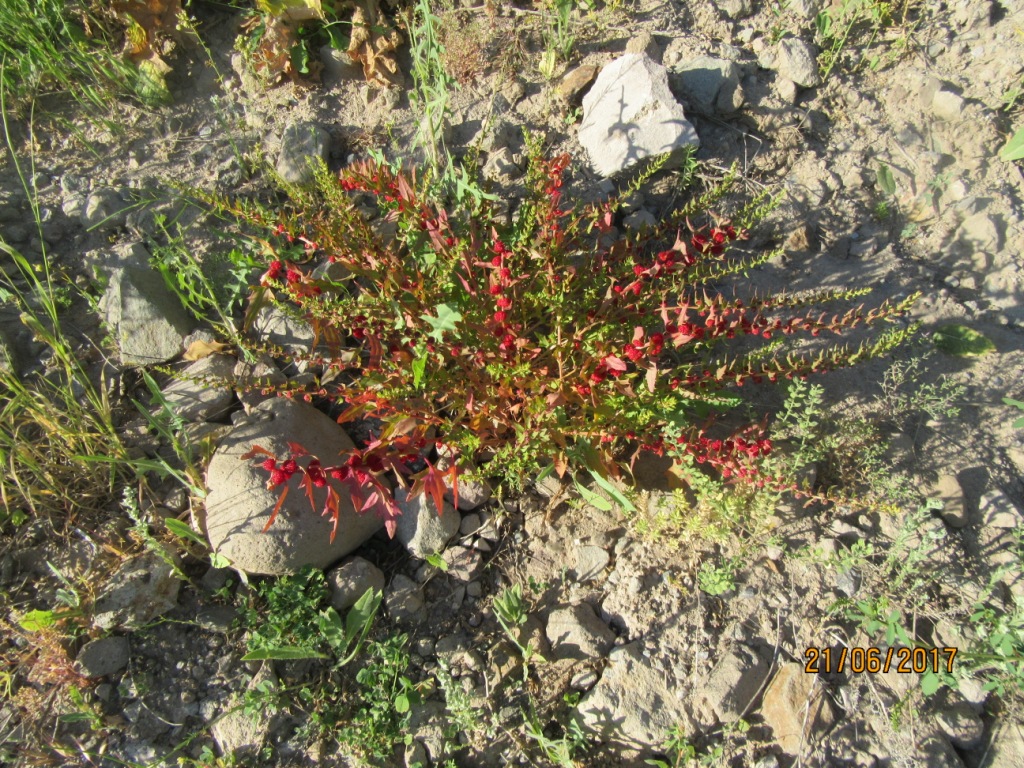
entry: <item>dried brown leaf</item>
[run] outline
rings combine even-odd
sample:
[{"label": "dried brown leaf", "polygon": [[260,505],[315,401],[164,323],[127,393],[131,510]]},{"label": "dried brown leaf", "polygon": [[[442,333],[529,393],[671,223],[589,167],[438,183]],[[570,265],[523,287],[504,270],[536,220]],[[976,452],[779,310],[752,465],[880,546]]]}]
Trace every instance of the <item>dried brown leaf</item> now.
[{"label": "dried brown leaf", "polygon": [[351,58],[362,65],[365,79],[369,82],[385,87],[402,85],[403,78],[394,55],[402,40],[400,33],[381,12],[378,0],[359,0],[355,4],[352,17],[352,32],[348,53]]}]

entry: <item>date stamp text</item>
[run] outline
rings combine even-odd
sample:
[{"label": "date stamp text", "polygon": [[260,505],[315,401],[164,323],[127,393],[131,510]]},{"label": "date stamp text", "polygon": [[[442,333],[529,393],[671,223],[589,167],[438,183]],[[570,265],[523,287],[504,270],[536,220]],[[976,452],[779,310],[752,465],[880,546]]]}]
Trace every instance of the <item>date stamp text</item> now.
[{"label": "date stamp text", "polygon": [[829,648],[808,647],[805,651],[805,674],[850,672],[855,674],[868,673],[887,673],[891,670],[900,673],[952,672],[954,659],[959,649],[952,647],[928,648],[891,647],[884,650],[880,648],[845,647]]}]

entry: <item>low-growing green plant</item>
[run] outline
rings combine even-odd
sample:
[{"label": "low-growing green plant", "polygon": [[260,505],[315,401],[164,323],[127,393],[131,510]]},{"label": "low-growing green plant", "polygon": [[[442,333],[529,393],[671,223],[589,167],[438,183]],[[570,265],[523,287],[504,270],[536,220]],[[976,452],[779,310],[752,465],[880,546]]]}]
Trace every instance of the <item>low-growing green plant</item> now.
[{"label": "low-growing green plant", "polygon": [[411,740],[408,727],[411,707],[420,701],[419,689],[406,674],[411,659],[406,648],[408,638],[403,633],[370,643],[367,648],[368,662],[357,674],[356,680],[359,685],[358,704],[345,723],[340,723],[336,736],[339,742],[346,745],[362,758],[383,759],[391,756],[397,744],[408,744]]},{"label": "low-growing green plant", "polygon": [[271,582],[263,582],[256,588],[262,604],[247,606],[242,618],[249,631],[247,642],[249,651],[242,659],[249,660],[324,658],[333,659],[335,667],[344,666],[355,658],[364,643],[382,599],[381,592],[370,589],[351,608],[343,623],[334,607],[321,608],[327,597],[328,590],[323,572],[307,566],[292,576],[284,576]]},{"label": "low-growing green plant", "polygon": [[545,47],[538,69],[546,79],[551,79],[556,72],[558,63],[567,63],[571,58],[576,41],[576,37],[570,30],[574,0],[549,0],[545,21],[542,31]]},{"label": "low-growing green plant", "polygon": [[845,53],[854,48],[860,52],[855,67],[864,62],[871,47],[889,29],[897,25],[901,31],[886,42],[889,47],[885,54],[873,56],[867,60],[872,69],[879,67],[883,61],[897,57],[907,48],[914,23],[909,16],[910,2],[898,4],[881,0],[841,0],[820,11],[815,19],[815,27],[822,46],[819,58],[819,67],[823,78],[827,78],[841,62]]},{"label": "low-growing green plant", "polygon": [[[251,223],[268,226],[283,249],[303,245],[308,257],[322,256],[348,270],[342,281],[320,279],[298,260],[273,259],[253,296],[248,315],[274,302],[297,309],[307,318],[326,352],[313,358],[332,372],[333,383],[305,393],[347,404],[341,423],[372,416],[383,423],[370,442],[339,457],[308,457],[297,444],[289,457],[276,457],[255,445],[245,459],[257,458],[284,494],[296,473],[304,490],[327,486],[327,515],[337,520],[338,488],[344,488],[358,510],[378,514],[392,531],[398,510],[382,475],[390,473],[415,496],[426,491],[440,509],[446,480],[456,487],[458,473],[469,464],[522,486],[542,469],[594,480],[620,504],[613,483],[642,449],[666,455],[720,477],[766,485],[784,482],[759,476],[759,465],[773,448],[759,422],[726,428],[714,416],[738,409],[746,386],[821,373],[888,352],[915,332],[913,326],[892,328],[854,347],[813,338],[891,319],[903,313],[917,297],[867,310],[859,306],[830,316],[815,307],[859,298],[864,290],[732,298],[712,288],[766,261],[773,254],[742,251],[746,228],[772,206],[766,196],[750,201],[729,222],[708,213],[728,193],[734,175],[664,215],[662,225],[624,236],[614,229],[619,199],[583,206],[567,206],[564,188],[569,156],[545,159],[538,140],[529,139],[528,194],[511,226],[498,228],[492,203],[484,198],[447,210],[444,195],[422,183],[414,172],[378,161],[355,162],[336,179],[320,168],[316,190],[293,190],[293,206],[277,214],[211,197],[209,201]],[[394,238],[382,239],[356,205],[355,195],[369,196],[398,228]],[[426,452],[436,443],[446,445],[456,458],[443,473]],[[646,183],[665,159],[639,174],[630,191]],[[428,467],[418,472],[408,468],[425,453]]]},{"label": "low-growing green plant", "polygon": [[427,0],[418,0],[409,20],[408,27],[412,65],[410,72],[415,87],[410,91],[410,101],[420,114],[420,123],[416,138],[416,144],[424,149],[427,160],[435,173],[439,171],[447,157],[444,138],[449,109],[449,96],[453,81],[445,66],[445,51],[441,43],[440,18],[434,15]]},{"label": "low-growing green plant", "polygon": [[64,0],[6,0],[0,7],[0,86],[11,102],[10,106],[19,111],[36,98],[55,93],[69,94],[91,113],[102,117],[109,111],[111,95],[124,95],[138,92],[136,69],[119,56],[120,34],[111,28],[109,14],[97,2],[68,2]]},{"label": "low-growing green plant", "polygon": [[735,575],[738,564],[735,560],[728,560],[718,565],[710,561],[706,561],[701,564],[697,574],[697,584],[700,590],[711,596],[719,596],[734,590],[736,586]]}]

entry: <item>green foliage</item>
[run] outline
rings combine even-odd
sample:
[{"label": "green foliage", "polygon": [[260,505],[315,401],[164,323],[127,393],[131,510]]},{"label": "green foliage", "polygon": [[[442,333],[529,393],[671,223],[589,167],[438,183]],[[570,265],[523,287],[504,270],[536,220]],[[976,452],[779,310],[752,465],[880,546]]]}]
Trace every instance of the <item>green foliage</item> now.
[{"label": "green foliage", "polygon": [[934,331],[933,340],[936,347],[944,353],[955,356],[980,356],[996,350],[995,345],[980,333],[962,325],[950,324],[938,328]]},{"label": "green foliage", "polygon": [[359,685],[358,704],[346,722],[340,723],[336,735],[339,741],[355,751],[358,756],[365,759],[381,759],[390,757],[396,744],[406,742],[411,707],[420,701],[418,689],[406,675],[410,660],[406,647],[408,638],[402,633],[368,645],[368,663],[357,673],[356,680]]},{"label": "green foliage", "polygon": [[67,2],[63,0],[4,0],[0,7],[0,87],[17,111],[37,97],[55,93],[69,93],[86,111],[98,116],[106,114],[110,107],[110,96],[138,93],[138,82],[134,68],[115,53],[121,46],[121,34],[111,23],[102,4],[95,2]]},{"label": "green foliage", "polygon": [[1020,128],[1007,142],[1000,152],[1000,159],[1007,162],[1024,159],[1024,128]]},{"label": "green foliage", "polygon": [[558,63],[567,63],[570,59],[574,49],[576,38],[570,31],[570,22],[575,0],[548,0],[548,6],[545,16],[545,21],[542,31],[545,47],[539,66],[540,73],[547,79],[551,79],[556,73]]},{"label": "green foliage", "polygon": [[711,596],[720,596],[734,590],[736,586],[735,579],[735,573],[739,563],[734,560],[729,560],[720,565],[716,565],[710,561],[706,561],[701,564],[697,574],[697,584],[700,590]]},{"label": "green foliage", "polygon": [[433,14],[429,0],[417,0],[408,27],[410,42],[409,48],[412,61],[410,73],[414,86],[409,95],[411,104],[420,114],[419,130],[415,142],[426,151],[427,160],[435,173],[442,170],[442,162],[447,156],[444,139],[445,130],[449,109],[449,95],[453,82],[445,67],[445,52],[441,43],[440,18]]},{"label": "green foliage", "polygon": [[[894,4],[880,0],[841,0],[820,12],[815,19],[815,27],[821,46],[819,57],[819,66],[822,78],[827,79],[834,69],[841,63],[846,52],[853,50],[860,52],[856,66],[863,62],[867,51],[886,30],[894,24]],[[906,37],[898,37],[889,55],[893,55],[906,46]],[[903,3],[899,24],[904,27],[907,23],[907,4]],[[869,60],[872,69],[877,68],[881,63],[881,56]]]},{"label": "green foliage", "polygon": [[[1004,404],[1015,407],[1019,410],[1024,411],[1024,402],[1010,398],[1004,397],[1002,401]],[[1024,417],[1020,417],[1011,424],[1014,429],[1019,429],[1024,428]]]},{"label": "green foliage", "polygon": [[352,607],[343,623],[334,607],[320,608],[329,595],[323,572],[308,566],[293,576],[284,576],[274,581],[263,582],[256,587],[260,605],[250,604],[244,612],[243,621],[249,628],[247,643],[249,650],[242,660],[292,660],[310,658],[332,658],[336,667],[344,666],[354,659],[362,646],[382,600],[381,592],[370,589]]},{"label": "green foliage", "polygon": [[[329,352],[327,365],[339,372],[330,387],[308,392],[350,405],[342,419],[383,418],[380,438],[329,467],[298,462],[275,486],[299,472],[302,483],[324,480],[336,500],[335,479],[390,523],[398,513],[379,476],[387,471],[403,475],[415,494],[442,489],[440,474],[433,466],[411,475],[402,459],[425,448],[429,431],[458,457],[446,481],[469,462],[514,484],[528,481],[550,462],[560,474],[591,478],[620,506],[631,505],[609,480],[622,474],[626,456],[640,447],[666,454],[721,479],[753,479],[772,445],[755,422],[732,430],[714,426],[714,416],[744,402],[743,385],[820,373],[885,353],[910,336],[914,329],[894,328],[854,347],[829,342],[808,348],[797,341],[801,335],[842,334],[857,326],[886,321],[903,312],[913,300],[828,315],[816,308],[860,297],[864,291],[824,291],[795,296],[760,297],[748,302],[716,294],[711,286],[764,262],[772,254],[743,251],[745,232],[707,209],[721,203],[734,179],[732,175],[666,213],[661,224],[640,234],[612,235],[620,198],[571,207],[563,193],[569,156],[546,159],[538,140],[529,137],[528,193],[511,227],[493,226],[496,210],[489,198],[460,196],[450,177],[418,179],[415,172],[376,160],[353,164],[336,180],[320,169],[315,190],[292,190],[293,204],[277,216],[222,200],[217,205],[276,233],[260,243],[277,254],[253,296],[248,315],[273,302],[305,317]],[[297,248],[330,255],[350,276],[341,282],[321,280],[291,256]],[[354,202],[352,192],[371,196],[397,230],[393,241],[383,241]],[[734,220],[748,224],[772,207],[773,201],[761,196],[738,210]],[[661,157],[629,187],[642,185],[665,160]],[[250,457],[268,461],[256,446]]]}]

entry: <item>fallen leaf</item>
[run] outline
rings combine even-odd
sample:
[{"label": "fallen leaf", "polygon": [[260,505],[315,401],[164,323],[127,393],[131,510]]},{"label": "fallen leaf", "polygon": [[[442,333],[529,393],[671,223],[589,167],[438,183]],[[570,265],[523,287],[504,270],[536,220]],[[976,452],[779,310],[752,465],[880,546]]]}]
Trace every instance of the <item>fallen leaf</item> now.
[{"label": "fallen leaf", "polygon": [[184,355],[184,359],[190,361],[196,361],[214,354],[224,353],[229,349],[228,345],[220,342],[209,342],[198,340],[189,345]]},{"label": "fallen leaf", "polygon": [[403,80],[394,53],[403,41],[401,35],[381,13],[378,0],[358,0],[354,6],[352,18],[352,31],[348,53],[352,60],[361,63],[366,81],[385,87],[401,86]]}]

